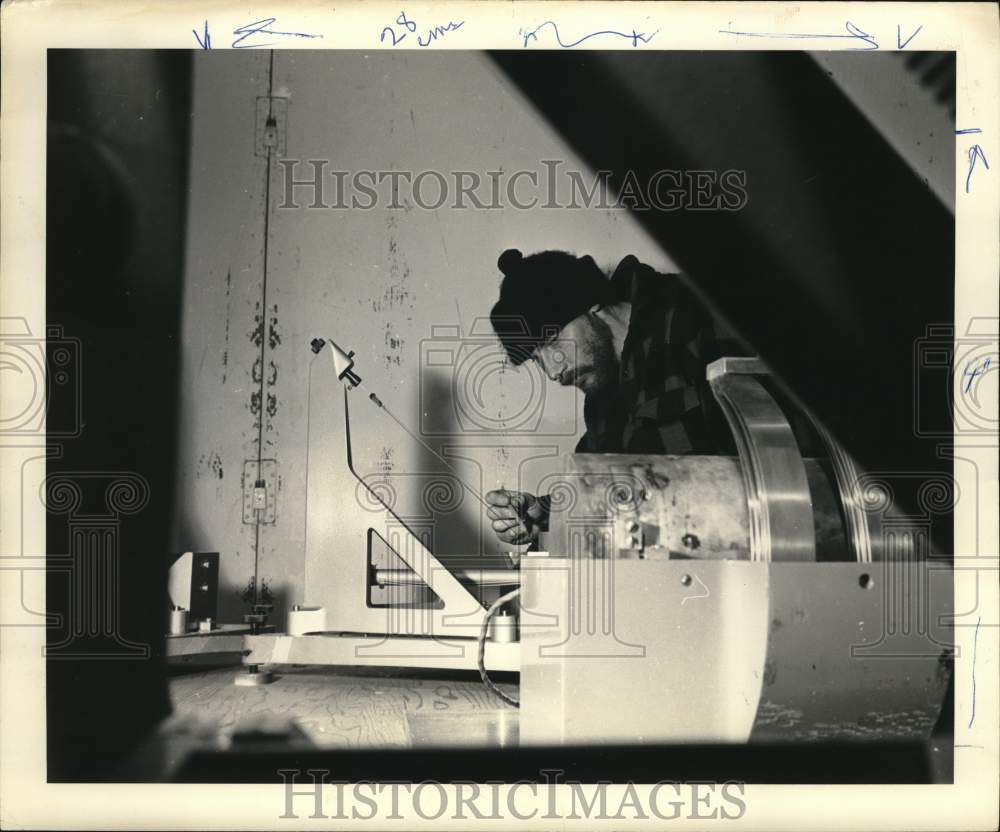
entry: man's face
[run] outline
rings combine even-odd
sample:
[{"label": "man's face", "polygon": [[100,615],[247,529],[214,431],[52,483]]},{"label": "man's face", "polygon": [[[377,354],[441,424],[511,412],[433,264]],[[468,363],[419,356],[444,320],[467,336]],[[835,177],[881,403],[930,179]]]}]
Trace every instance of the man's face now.
[{"label": "man's face", "polygon": [[609,327],[591,314],[584,314],[572,320],[558,332],[556,336],[538,347],[531,356],[550,379],[564,385],[574,385],[587,394],[609,391],[617,385],[617,363]]}]

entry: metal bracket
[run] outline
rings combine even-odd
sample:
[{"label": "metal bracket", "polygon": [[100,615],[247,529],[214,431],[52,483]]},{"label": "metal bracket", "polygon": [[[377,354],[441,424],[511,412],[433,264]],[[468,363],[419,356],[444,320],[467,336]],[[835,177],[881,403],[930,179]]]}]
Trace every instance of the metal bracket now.
[{"label": "metal bracket", "polygon": [[264,96],[256,98],[255,138],[255,155],[260,156],[272,155],[276,158],[283,158],[287,150],[287,119],[288,99],[284,97],[269,97]]},{"label": "metal bracket", "polygon": [[258,523],[272,525],[276,523],[277,460],[263,460],[259,463],[255,460],[249,460],[245,462],[243,476],[243,523],[251,525]]},{"label": "metal bracket", "polygon": [[645,531],[642,525],[638,520],[638,515],[636,512],[633,516],[625,518],[620,522],[621,530],[624,534],[616,539],[623,541],[623,545],[619,546],[619,556],[632,557],[637,556],[642,559],[645,548]]}]

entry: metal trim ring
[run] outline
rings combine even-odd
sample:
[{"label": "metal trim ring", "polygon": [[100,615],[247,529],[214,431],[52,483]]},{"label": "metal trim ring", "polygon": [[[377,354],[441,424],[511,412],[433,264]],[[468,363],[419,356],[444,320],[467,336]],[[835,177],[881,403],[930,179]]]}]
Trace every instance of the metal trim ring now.
[{"label": "metal trim ring", "polygon": [[752,561],[816,561],[816,547],[812,500],[803,460],[789,423],[778,404],[755,376],[769,372],[764,364],[757,358],[722,358],[707,367],[707,379],[733,433],[739,456],[747,499],[750,525],[750,555]]},{"label": "metal trim ring", "polygon": [[809,418],[825,445],[833,468],[846,524],[848,540],[855,560],[860,563],[869,563],[883,560],[881,525],[879,517],[867,509],[865,495],[861,486],[861,472],[854,459],[812,413],[808,413]]}]

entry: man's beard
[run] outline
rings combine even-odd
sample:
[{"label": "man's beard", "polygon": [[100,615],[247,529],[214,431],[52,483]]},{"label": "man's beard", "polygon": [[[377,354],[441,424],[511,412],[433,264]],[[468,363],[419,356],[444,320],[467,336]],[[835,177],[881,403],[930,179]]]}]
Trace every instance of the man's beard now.
[{"label": "man's beard", "polygon": [[604,395],[612,393],[617,389],[619,381],[619,369],[617,360],[610,349],[603,349],[594,356],[594,363],[577,372],[573,383],[587,395]]},{"label": "man's beard", "polygon": [[619,359],[616,353],[609,326],[595,316],[591,316],[594,328],[586,344],[581,346],[581,356],[584,360],[581,366],[572,370],[573,375],[569,383],[575,385],[587,395],[605,395],[614,393],[619,383]]}]

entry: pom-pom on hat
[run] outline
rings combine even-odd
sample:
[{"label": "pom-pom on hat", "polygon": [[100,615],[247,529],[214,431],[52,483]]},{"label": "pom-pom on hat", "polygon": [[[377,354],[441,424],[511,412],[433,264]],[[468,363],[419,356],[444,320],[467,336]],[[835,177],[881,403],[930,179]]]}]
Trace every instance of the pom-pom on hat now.
[{"label": "pom-pom on hat", "polygon": [[552,337],[571,321],[595,305],[613,302],[614,294],[611,282],[590,256],[577,257],[567,252],[547,251],[525,256],[517,249],[508,249],[500,255],[497,265],[503,276],[499,298],[490,315],[492,325],[512,364],[516,366],[527,360],[537,346]]}]

